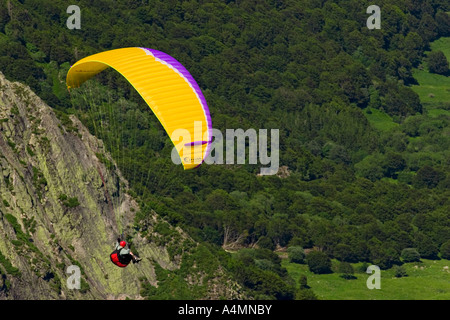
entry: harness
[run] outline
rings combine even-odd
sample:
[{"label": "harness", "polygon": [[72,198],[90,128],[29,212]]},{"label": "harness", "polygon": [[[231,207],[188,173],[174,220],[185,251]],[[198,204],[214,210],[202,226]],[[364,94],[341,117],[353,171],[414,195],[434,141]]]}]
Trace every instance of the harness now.
[{"label": "harness", "polygon": [[125,268],[131,261],[131,255],[120,255],[120,250],[122,249],[116,249],[110,254],[110,258],[113,263],[119,267]]}]

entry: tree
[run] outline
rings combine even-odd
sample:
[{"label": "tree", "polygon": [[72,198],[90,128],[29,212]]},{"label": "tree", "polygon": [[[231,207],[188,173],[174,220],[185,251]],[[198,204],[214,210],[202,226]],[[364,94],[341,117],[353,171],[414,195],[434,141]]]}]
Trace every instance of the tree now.
[{"label": "tree", "polygon": [[417,188],[427,187],[428,188],[433,188],[437,186],[441,180],[445,179],[445,174],[442,172],[430,166],[426,165],[425,166],[421,168],[418,170],[416,175],[413,180],[413,185]]},{"label": "tree", "polygon": [[383,165],[383,169],[385,170],[385,175],[388,177],[396,178],[397,176],[397,172],[401,171],[402,170],[406,167],[406,162],[403,158],[399,153],[390,152],[386,154]]},{"label": "tree", "polygon": [[270,249],[268,250],[273,250],[277,247],[276,246],[271,238],[266,236],[260,236],[258,240],[258,246],[261,248]]},{"label": "tree", "polygon": [[341,262],[338,267],[338,273],[342,274],[339,276],[341,277],[348,280],[352,279],[356,279],[356,277],[352,274],[354,274],[354,270],[351,264],[347,262]]},{"label": "tree", "polygon": [[302,247],[298,246],[292,246],[287,249],[288,253],[289,261],[292,263],[296,263],[300,264],[304,263],[305,257],[305,253]]},{"label": "tree", "polygon": [[307,263],[309,268],[311,272],[318,274],[321,274],[332,273],[331,267],[332,265],[331,260],[326,253],[319,251],[311,251],[307,256]]},{"label": "tree", "polygon": [[296,300],[315,300],[319,299],[317,297],[307,283],[307,279],[306,275],[302,274],[299,279],[299,288],[296,292],[295,297]]},{"label": "tree", "polygon": [[366,106],[368,102],[369,98],[362,89],[364,88],[367,89],[371,83],[370,78],[366,69],[361,63],[353,63],[343,69],[341,74],[336,75],[339,86],[343,90],[345,94],[349,99],[351,103],[355,103],[362,108]]},{"label": "tree", "polygon": [[406,55],[407,59],[412,62],[413,66],[417,66],[420,62],[422,53],[423,45],[423,39],[415,32],[409,32],[405,38],[403,44],[403,51]]},{"label": "tree", "polygon": [[437,246],[430,237],[421,232],[420,232],[415,236],[416,242],[416,246],[417,250],[422,258],[431,259],[437,259],[439,251]]},{"label": "tree", "polygon": [[351,246],[350,246],[346,244],[341,243],[337,244],[333,251],[333,253],[334,257],[340,261],[350,262],[354,262],[357,260]]},{"label": "tree", "polygon": [[307,276],[303,274],[302,274],[299,279],[300,290],[301,289],[308,289],[310,288],[307,283]]},{"label": "tree", "polygon": [[402,258],[404,262],[419,262],[420,260],[420,255],[418,251],[414,248],[406,248],[402,250],[401,254],[401,258]]},{"label": "tree", "polygon": [[438,33],[437,30],[438,26],[436,22],[433,18],[429,13],[424,13],[421,20],[419,24],[418,31],[419,35],[427,42],[433,41],[436,37]]},{"label": "tree", "polygon": [[292,236],[291,236],[287,214],[283,214],[275,213],[271,218],[268,224],[267,229],[267,235],[272,238],[276,245],[286,246]]},{"label": "tree", "polygon": [[419,95],[415,92],[409,87],[403,86],[397,86],[394,84],[386,83],[387,88],[387,92],[385,96],[383,107],[389,115],[405,116],[409,115],[413,115],[417,113],[422,113],[422,105],[420,101]]},{"label": "tree", "polygon": [[310,289],[299,289],[298,291],[297,289],[295,296],[295,300],[318,300],[318,299],[314,292]]},{"label": "tree", "polygon": [[8,23],[10,19],[7,9],[2,6],[0,6],[0,32],[4,32],[4,28],[7,23]]},{"label": "tree", "polygon": [[212,211],[219,210],[227,211],[227,212],[235,208],[236,204],[233,198],[224,190],[220,189],[216,189],[207,196],[205,200],[205,203],[208,209]]},{"label": "tree", "polygon": [[393,265],[401,263],[400,256],[396,250],[391,247],[386,246],[382,244],[379,244],[374,247],[370,247],[371,253],[370,258],[373,263],[379,267],[384,270],[391,268]]},{"label": "tree", "polygon": [[399,278],[402,277],[406,277],[407,275],[407,274],[406,270],[404,266],[399,266],[397,265],[393,267],[393,269],[395,277]]},{"label": "tree", "polygon": [[450,16],[447,12],[440,11],[436,13],[435,18],[436,21],[438,26],[439,35],[443,37],[447,37],[450,36]]},{"label": "tree", "polygon": [[450,240],[448,240],[441,245],[440,250],[441,257],[445,259],[450,260]]},{"label": "tree", "polygon": [[361,161],[355,165],[357,175],[368,179],[373,182],[380,179],[384,177],[382,166],[383,159],[383,155],[376,153],[373,154],[366,157]]},{"label": "tree", "polygon": [[433,73],[444,75],[448,74],[449,70],[449,63],[445,55],[442,51],[433,51],[428,54],[428,67],[430,72]]}]

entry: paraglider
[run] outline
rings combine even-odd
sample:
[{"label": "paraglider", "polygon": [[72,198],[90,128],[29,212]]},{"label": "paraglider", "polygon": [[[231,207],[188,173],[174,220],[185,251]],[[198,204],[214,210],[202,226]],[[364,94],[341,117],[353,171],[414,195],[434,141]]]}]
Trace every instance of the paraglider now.
[{"label": "paraglider", "polygon": [[[179,156],[184,169],[192,169],[198,167],[206,158],[210,150],[212,135],[212,125],[209,110],[205,99],[197,83],[184,66],[172,57],[158,50],[136,47],[111,50],[99,53],[83,58],[74,64],[67,73],[66,84],[68,89],[78,88],[85,82],[97,74],[110,67],[116,70],[135,88],[156,116],[170,138]],[[135,256],[129,249],[125,249],[126,242],[118,240],[115,249],[110,255],[110,259],[116,266],[124,268],[131,262],[135,263],[140,261],[139,257]]]},{"label": "paraglider", "polygon": [[114,69],[124,76],[142,97],[157,117],[174,144],[185,170],[198,167],[205,159],[209,152],[212,136],[212,125],[209,110],[205,99],[197,83],[184,66],[172,57],[158,50],[136,47],[111,50],[89,56],[78,61],[69,69],[66,80],[68,89],[75,88],[102,71],[110,67]]},{"label": "paraglider", "polygon": [[132,253],[130,249],[125,249],[127,243],[119,238],[116,243],[115,250],[110,254],[110,258],[113,263],[119,267],[123,268],[127,266],[132,261],[133,263],[137,263],[142,260],[134,254]]}]

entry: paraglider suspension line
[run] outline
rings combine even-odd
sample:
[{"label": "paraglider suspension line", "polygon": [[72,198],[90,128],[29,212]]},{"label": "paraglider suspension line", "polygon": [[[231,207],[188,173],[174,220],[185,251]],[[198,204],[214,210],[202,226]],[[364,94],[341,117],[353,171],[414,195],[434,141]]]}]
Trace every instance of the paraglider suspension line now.
[{"label": "paraglider suspension line", "polygon": [[115,218],[114,211],[112,205],[112,201],[111,199],[108,191],[106,185],[103,175],[100,169],[100,168],[97,167],[97,170],[100,176],[104,187],[105,193],[105,195],[107,199],[108,203],[110,207],[111,213],[111,218],[115,226]]}]

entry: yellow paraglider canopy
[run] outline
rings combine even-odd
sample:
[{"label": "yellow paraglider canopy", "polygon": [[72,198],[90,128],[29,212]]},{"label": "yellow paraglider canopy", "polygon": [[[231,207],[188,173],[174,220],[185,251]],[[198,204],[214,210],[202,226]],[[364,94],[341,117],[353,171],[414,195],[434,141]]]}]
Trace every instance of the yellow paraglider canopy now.
[{"label": "yellow paraglider canopy", "polygon": [[139,93],[155,114],[165,129],[175,146],[181,159],[184,169],[191,169],[200,165],[208,154],[212,135],[212,128],[209,110],[205,99],[197,83],[186,69],[174,58],[158,50],[134,47],[112,50],[92,55],[78,61],[71,67],[67,74],[66,83],[69,89],[78,87],[87,80],[104,70],[111,67],[123,75]]}]

